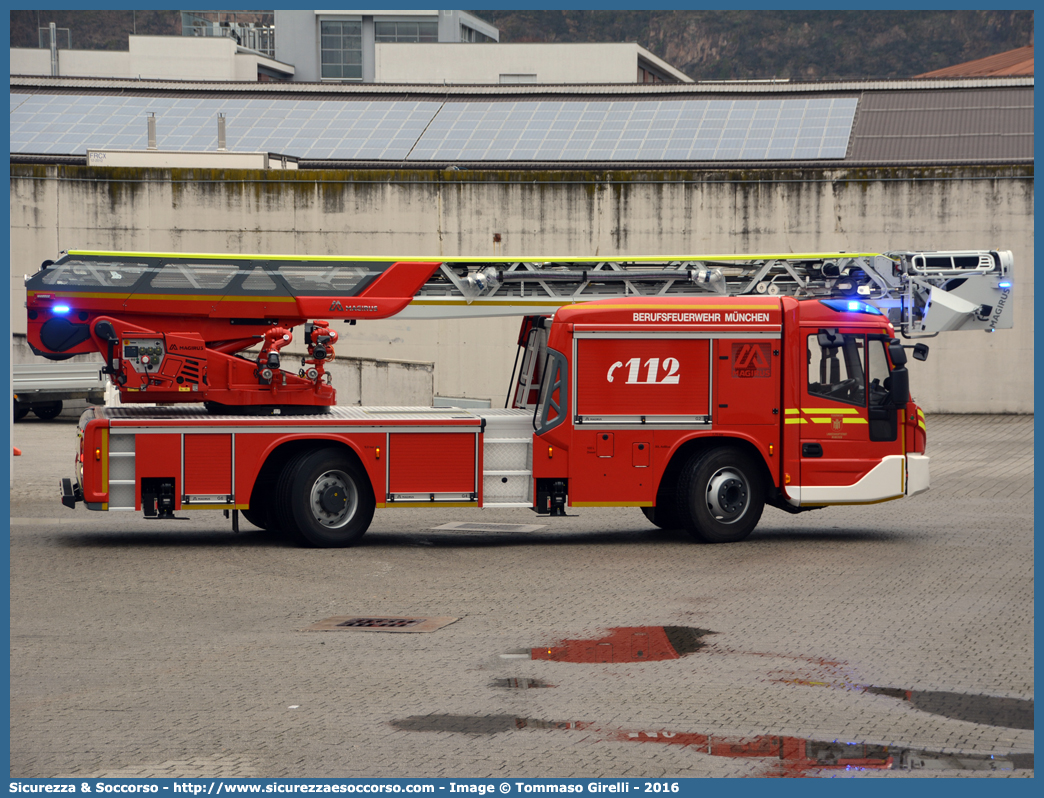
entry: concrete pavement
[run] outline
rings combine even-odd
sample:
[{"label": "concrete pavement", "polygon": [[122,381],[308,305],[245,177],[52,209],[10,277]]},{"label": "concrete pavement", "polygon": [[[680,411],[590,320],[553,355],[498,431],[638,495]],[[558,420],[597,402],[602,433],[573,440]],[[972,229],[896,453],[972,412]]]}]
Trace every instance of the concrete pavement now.
[{"label": "concrete pavement", "polygon": [[[195,776],[656,777],[774,775],[795,761],[737,754],[800,740],[806,756],[848,742],[891,747],[896,769],[860,775],[1032,775],[1033,730],[960,718],[918,707],[916,698],[945,693],[988,709],[1004,698],[1023,709],[1033,696],[1033,416],[931,416],[928,421],[933,488],[921,496],[880,505],[826,509],[793,517],[769,508],[749,541],[709,547],[652,527],[636,509],[576,509],[577,517],[547,520],[524,510],[379,510],[360,546],[343,550],[301,550],[248,526],[237,537],[220,513],[194,512],[187,521],[147,521],[135,514],[72,512],[57,503],[56,480],[70,472],[75,425],[29,419],[14,425],[14,443],[26,453],[15,461],[11,540],[11,777]],[[615,628],[667,626],[708,629],[703,648],[679,658],[657,661],[585,663],[528,659],[523,652],[569,640],[598,640]],[[343,616],[454,616],[460,620],[427,634],[301,631],[326,617]],[[449,522],[547,525],[534,533],[432,530]],[[901,751],[909,764],[919,752],[937,768],[899,769]],[[989,755],[1014,765],[1002,771],[976,770]]]}]

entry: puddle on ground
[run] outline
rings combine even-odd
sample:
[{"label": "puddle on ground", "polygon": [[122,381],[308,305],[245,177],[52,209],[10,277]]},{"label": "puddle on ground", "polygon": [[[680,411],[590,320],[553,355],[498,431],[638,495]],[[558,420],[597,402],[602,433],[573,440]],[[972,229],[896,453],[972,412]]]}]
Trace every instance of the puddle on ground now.
[{"label": "puddle on ground", "polygon": [[941,691],[916,691],[871,686],[863,688],[864,692],[896,698],[907,702],[919,710],[953,719],[1006,728],[1034,730],[1034,702],[1030,700],[982,695],[973,695]]},{"label": "puddle on ground", "polygon": [[609,629],[607,636],[589,640],[566,640],[549,647],[533,648],[530,653],[530,659],[580,663],[623,663],[657,661],[677,659],[697,651],[705,645],[701,638],[714,632],[698,628],[674,626],[650,626],[646,627],[618,627]]},{"label": "puddle on ground", "polygon": [[583,721],[551,721],[506,715],[472,716],[434,714],[392,721],[390,725],[404,731],[452,732],[477,735],[490,734],[522,729],[586,731],[605,741],[676,745],[691,748],[700,753],[718,757],[760,759],[761,769],[751,775],[762,777],[788,777],[830,775],[837,771],[884,770],[889,769],[998,771],[1033,770],[1033,753],[1000,755],[960,754],[852,742],[811,740],[794,737],[767,735],[743,738],[670,731],[635,731],[604,729]]},{"label": "puddle on ground", "polygon": [[[999,727],[1026,730],[1034,730],[1034,700],[940,691],[922,691],[863,685],[856,682],[847,663],[819,658],[803,658],[826,674],[825,680],[798,677],[773,679],[781,683],[809,686],[837,687],[901,699],[918,710],[952,719]],[[593,640],[566,640],[552,647],[531,649],[530,659],[588,663],[619,663],[676,659],[706,647],[702,637],[716,633],[708,630],[690,627],[621,627],[610,629],[605,637]],[[782,655],[761,652],[741,652],[758,656],[777,657]]]}]

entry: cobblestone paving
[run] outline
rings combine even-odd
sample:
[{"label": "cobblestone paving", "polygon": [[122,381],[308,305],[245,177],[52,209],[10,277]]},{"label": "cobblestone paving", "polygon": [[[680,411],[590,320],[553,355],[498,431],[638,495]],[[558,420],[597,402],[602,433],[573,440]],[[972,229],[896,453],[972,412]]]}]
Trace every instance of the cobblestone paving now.
[{"label": "cobblestone paving", "polygon": [[[58,505],[54,485],[69,467],[74,425],[25,421],[15,425],[14,441],[26,454],[15,461],[11,537],[11,776],[198,776],[655,777],[765,775],[779,765],[770,758],[717,757],[694,745],[666,744],[663,733],[748,739],[768,735],[829,742],[837,740],[932,752],[1005,755],[1033,753],[1033,730],[998,727],[930,714],[897,697],[866,692],[865,686],[1033,700],[1033,421],[1032,417],[932,416],[928,421],[933,488],[919,497],[880,505],[829,509],[793,516],[768,508],[755,534],[741,544],[701,547],[680,533],[658,531],[635,509],[579,510],[577,517],[541,520],[528,511],[382,510],[357,548],[324,552],[294,548],[249,526],[236,537],[220,513],[191,513],[188,521],[146,521],[134,514],[72,512]],[[705,648],[678,659],[653,662],[581,664],[499,656],[569,640],[602,637],[610,628],[666,625],[711,629]],[[318,620],[340,615],[453,616],[460,620],[428,635],[301,631]],[[533,533],[431,530],[449,522],[547,523]],[[948,769],[866,773],[873,776],[1033,775],[1026,768],[998,773]],[[510,676],[554,685],[543,689],[508,689],[496,683]],[[425,717],[457,716],[441,731],[411,730]],[[493,731],[467,731],[486,718]]]}]

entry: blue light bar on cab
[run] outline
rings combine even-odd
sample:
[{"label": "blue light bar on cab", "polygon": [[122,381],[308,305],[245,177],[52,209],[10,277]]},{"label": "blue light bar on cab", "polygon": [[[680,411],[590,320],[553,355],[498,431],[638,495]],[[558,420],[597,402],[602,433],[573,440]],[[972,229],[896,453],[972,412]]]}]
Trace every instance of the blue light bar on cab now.
[{"label": "blue light bar on cab", "polygon": [[69,313],[70,309],[70,306],[62,304],[54,305],[51,309],[54,314],[63,315]]},{"label": "blue light bar on cab", "polygon": [[877,308],[864,302],[855,300],[829,299],[827,300],[820,300],[822,303],[833,310],[840,312],[846,312],[863,313],[873,315],[883,315],[881,311]]}]

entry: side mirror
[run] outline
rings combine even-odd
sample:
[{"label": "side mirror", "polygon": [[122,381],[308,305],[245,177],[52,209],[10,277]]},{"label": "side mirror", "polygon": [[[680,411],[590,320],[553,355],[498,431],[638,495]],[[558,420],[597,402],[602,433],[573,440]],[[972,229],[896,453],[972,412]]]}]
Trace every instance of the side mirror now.
[{"label": "side mirror", "polygon": [[844,342],[843,336],[835,329],[819,329],[817,337],[817,341],[820,347],[827,348],[834,348],[842,346]]},{"label": "side mirror", "polygon": [[909,383],[909,375],[906,367],[898,367],[892,370],[890,377],[891,383],[891,400],[894,405],[901,407],[907,404],[910,398]]},{"label": "side mirror", "polygon": [[898,339],[890,339],[888,346],[889,355],[894,368],[905,366],[907,362],[907,358],[905,350]]},{"label": "side mirror", "polygon": [[929,348],[926,344],[918,343],[913,348],[913,358],[919,361],[924,361],[928,358]]}]

